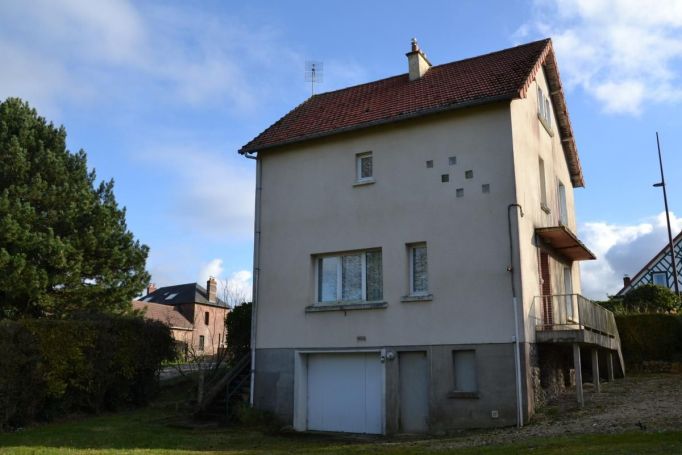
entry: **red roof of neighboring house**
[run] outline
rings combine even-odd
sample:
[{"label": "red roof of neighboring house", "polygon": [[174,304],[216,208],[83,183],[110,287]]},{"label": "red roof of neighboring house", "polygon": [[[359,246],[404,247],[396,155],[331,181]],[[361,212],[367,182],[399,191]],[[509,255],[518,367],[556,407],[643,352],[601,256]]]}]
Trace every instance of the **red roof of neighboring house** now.
[{"label": "red roof of neighboring house", "polygon": [[420,78],[410,82],[406,74],[313,96],[284,116],[239,150],[241,154],[257,152],[273,147],[352,130],[467,106],[524,97],[527,89],[540,67],[544,65],[548,72],[553,104],[559,121],[560,133],[565,144],[565,151],[575,186],[583,186],[582,174],[567,113],[550,38],[480,56],[432,67]]},{"label": "red roof of neighboring house", "polygon": [[177,310],[177,306],[155,303],[139,301],[133,301],[132,304],[134,309],[143,311],[144,317],[148,319],[157,320],[166,324],[173,328],[192,330],[194,325]]}]

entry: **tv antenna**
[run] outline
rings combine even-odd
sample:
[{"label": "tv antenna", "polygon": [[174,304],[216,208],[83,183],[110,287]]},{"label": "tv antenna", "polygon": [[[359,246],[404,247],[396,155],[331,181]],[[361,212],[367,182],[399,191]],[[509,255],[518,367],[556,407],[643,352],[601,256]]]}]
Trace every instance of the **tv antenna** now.
[{"label": "tv antenna", "polygon": [[315,92],[315,84],[323,82],[323,62],[319,61],[306,61],[305,66],[305,81],[311,83],[311,97]]}]

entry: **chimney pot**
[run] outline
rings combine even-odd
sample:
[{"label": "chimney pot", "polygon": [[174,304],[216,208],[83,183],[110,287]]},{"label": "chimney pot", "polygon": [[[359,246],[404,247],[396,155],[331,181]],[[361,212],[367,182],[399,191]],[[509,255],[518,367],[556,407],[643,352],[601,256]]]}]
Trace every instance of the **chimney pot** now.
[{"label": "chimney pot", "polygon": [[210,277],[207,282],[207,298],[209,303],[216,303],[217,301],[217,282],[215,278],[214,277]]},{"label": "chimney pot", "polygon": [[149,283],[146,290],[148,295],[156,291],[157,289],[155,283]]},{"label": "chimney pot", "polygon": [[631,282],[631,278],[627,275],[626,274],[623,278],[623,283],[624,287],[626,287],[630,286]]}]

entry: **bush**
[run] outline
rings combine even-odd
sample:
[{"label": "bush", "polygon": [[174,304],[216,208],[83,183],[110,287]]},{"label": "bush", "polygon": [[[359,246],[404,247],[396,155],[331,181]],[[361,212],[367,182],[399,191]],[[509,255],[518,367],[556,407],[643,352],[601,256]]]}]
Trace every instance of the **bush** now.
[{"label": "bush", "polygon": [[252,303],[244,303],[233,308],[228,314],[226,321],[227,333],[226,338],[229,359],[235,361],[250,352],[251,323]]},{"label": "bush", "polygon": [[668,288],[651,284],[647,284],[636,288],[631,291],[623,297],[622,305],[625,312],[630,313],[665,313],[675,311],[679,308],[680,303],[678,297]]},{"label": "bush", "polygon": [[656,361],[677,362],[682,361],[682,316],[659,314],[633,314],[631,315],[617,315],[616,320],[621,341],[623,355],[628,365],[639,364],[649,361]]},{"label": "bush", "polygon": [[145,404],[155,394],[157,386],[157,372],[162,361],[172,359],[174,355],[172,338],[168,327],[162,323],[131,317],[100,317],[75,320],[41,320],[0,321],[0,369],[3,373],[0,377],[0,429],[22,425],[34,419],[48,420],[56,416],[74,412],[98,412],[102,410],[112,410],[124,406]]}]

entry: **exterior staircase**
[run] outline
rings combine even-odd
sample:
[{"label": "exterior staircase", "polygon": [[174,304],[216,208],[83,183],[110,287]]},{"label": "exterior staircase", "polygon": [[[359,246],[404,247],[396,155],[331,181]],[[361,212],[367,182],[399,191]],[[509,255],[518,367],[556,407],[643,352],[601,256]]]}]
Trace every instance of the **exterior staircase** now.
[{"label": "exterior staircase", "polygon": [[238,407],[244,403],[248,404],[250,392],[251,360],[251,354],[249,353],[240,358],[218,381],[217,380],[205,394],[202,402],[197,405],[195,416],[203,420],[215,420],[221,423],[229,423],[235,416],[235,412]]}]

